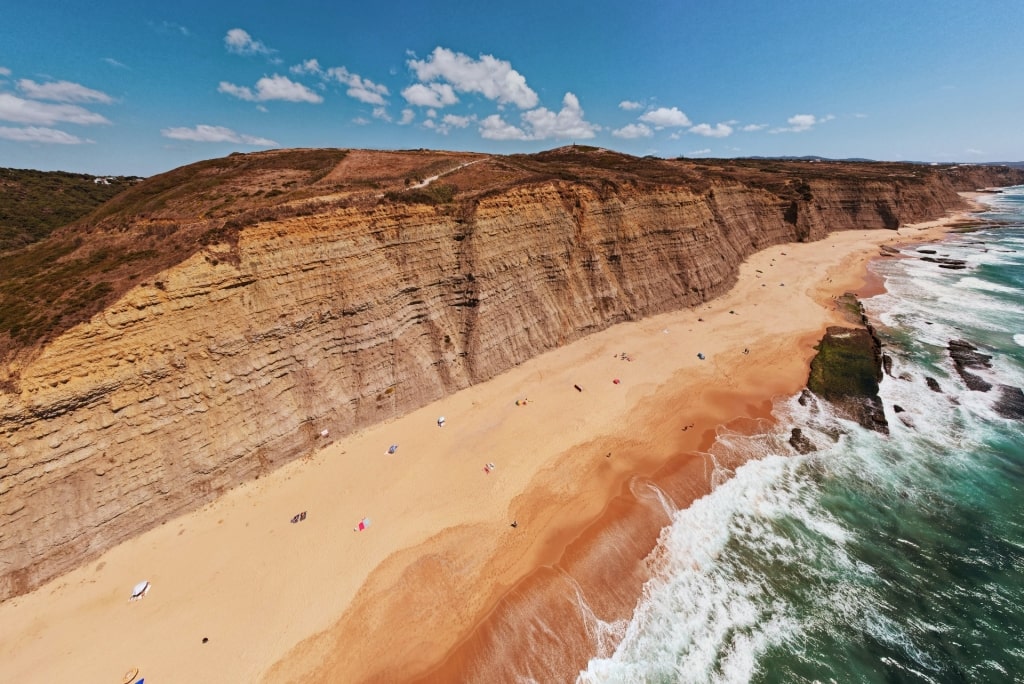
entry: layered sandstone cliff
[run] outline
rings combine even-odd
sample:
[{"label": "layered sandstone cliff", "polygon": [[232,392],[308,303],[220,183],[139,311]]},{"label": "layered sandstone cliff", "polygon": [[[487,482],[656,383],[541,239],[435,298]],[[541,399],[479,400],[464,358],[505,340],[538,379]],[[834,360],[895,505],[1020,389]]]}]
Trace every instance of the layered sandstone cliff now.
[{"label": "layered sandstone cliff", "polygon": [[[581,179],[538,172],[535,162],[513,182],[477,188],[460,202],[323,202],[314,207],[248,223],[223,244],[210,244],[134,287],[96,315],[29,353],[13,356],[0,406],[0,599],[22,593],[171,516],[196,508],[224,491],[316,448],[325,429],[333,437],[406,412],[501,372],[531,357],[615,323],[707,301],[729,288],[743,259],[757,249],[787,241],[815,240],[834,230],[887,228],[939,216],[962,204],[955,190],[1005,182],[1005,178],[972,170],[968,179],[934,173],[912,179],[806,177],[749,183],[730,172],[691,165],[680,179],[602,182],[600,171]],[[487,159],[450,177],[455,187],[474,187],[487,165],[504,174],[508,161]]]}]

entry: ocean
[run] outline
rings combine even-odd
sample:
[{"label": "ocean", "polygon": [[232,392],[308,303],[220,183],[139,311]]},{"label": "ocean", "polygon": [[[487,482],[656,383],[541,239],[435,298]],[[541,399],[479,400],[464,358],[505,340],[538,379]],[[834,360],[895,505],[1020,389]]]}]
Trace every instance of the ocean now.
[{"label": "ocean", "polygon": [[[893,366],[880,385],[890,432],[885,436],[834,416],[825,403],[788,398],[775,403],[775,422],[752,434],[723,433],[705,458],[715,469],[714,491],[673,515],[648,561],[652,574],[630,620],[592,625],[602,646],[578,677],[579,683],[616,682],[1024,682],[1024,421],[1003,417],[995,408],[1001,385],[1024,388],[1024,186],[985,197],[980,230],[947,236],[941,243],[904,248],[905,258],[879,259],[871,266],[884,281],[887,292],[862,302]],[[989,392],[968,389],[950,360],[949,341],[963,339],[991,357],[991,367],[970,370],[994,387]],[[795,425],[820,448],[802,456],[787,444]],[[963,260],[962,269],[948,269],[922,258]]]}]

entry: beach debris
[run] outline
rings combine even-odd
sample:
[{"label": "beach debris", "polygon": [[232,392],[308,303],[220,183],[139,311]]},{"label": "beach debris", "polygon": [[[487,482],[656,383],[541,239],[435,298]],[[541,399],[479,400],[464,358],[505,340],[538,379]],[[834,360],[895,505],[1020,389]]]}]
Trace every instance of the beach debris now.
[{"label": "beach debris", "polygon": [[320,433],[321,438],[325,438],[329,436],[329,430],[327,429],[323,429]]},{"label": "beach debris", "polygon": [[697,356],[700,360],[704,360],[706,358],[704,354],[702,352],[698,352]]},{"label": "beach debris", "polygon": [[303,511],[295,515],[291,518],[290,522],[294,524],[305,520],[307,515],[307,511]]},{"label": "beach debris", "polygon": [[398,447],[397,443],[390,445],[387,451],[388,454],[393,454],[397,451]]},{"label": "beach debris", "polygon": [[367,517],[363,517],[353,529],[355,531],[362,531],[368,528],[371,524],[371,520]]},{"label": "beach debris", "polygon": [[612,384],[620,384],[620,379],[618,378],[614,378],[612,382],[614,383]]},{"label": "beach debris", "polygon": [[579,392],[581,392],[583,391],[581,387],[577,384],[574,384],[574,388]]},{"label": "beach debris", "polygon": [[437,419],[437,423],[438,427],[444,427],[446,420],[445,416],[441,416]]},{"label": "beach debris", "polygon": [[151,586],[150,582],[146,581],[138,582],[133,589],[129,601],[135,601],[144,598],[148,592]]}]

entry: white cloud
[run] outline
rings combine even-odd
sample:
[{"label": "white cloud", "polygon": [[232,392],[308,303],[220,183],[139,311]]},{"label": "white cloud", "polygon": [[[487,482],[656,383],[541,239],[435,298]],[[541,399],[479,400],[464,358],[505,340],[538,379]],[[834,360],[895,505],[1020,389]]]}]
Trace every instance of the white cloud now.
[{"label": "white cloud", "polygon": [[422,84],[418,83],[410,86],[402,91],[402,95],[409,104],[425,107],[439,108],[457,103],[458,99],[451,84],[434,83]]},{"label": "white cloud", "polygon": [[21,98],[8,93],[0,93],[0,120],[29,124],[46,125],[51,125],[58,122],[65,122],[83,125],[102,124],[111,123],[103,116],[76,105],[66,104],[50,104]]},{"label": "white cloud", "polygon": [[754,132],[762,130],[769,126],[766,124],[749,124],[742,127],[741,130],[745,132]]},{"label": "white cloud", "polygon": [[557,114],[543,107],[525,112],[521,116],[522,128],[507,123],[498,115],[492,115],[481,121],[480,131],[482,138],[496,140],[590,139],[602,128],[586,121],[577,97],[568,91],[563,98],[563,107]]},{"label": "white cloud", "polygon": [[275,51],[269,48],[261,42],[253,39],[248,32],[240,28],[235,28],[228,31],[224,39],[226,49],[230,52],[242,55],[254,55],[258,54],[267,55],[272,55]]},{"label": "white cloud", "polygon": [[104,57],[103,61],[110,65],[115,67],[124,69],[128,69],[127,65],[124,64],[113,58],[109,57]]},{"label": "white cloud", "polygon": [[41,84],[29,79],[20,79],[17,84],[19,90],[27,97],[32,99],[62,102],[90,102],[110,104],[114,99],[103,92],[91,89],[79,84],[67,81],[58,81]]},{"label": "white cloud", "polygon": [[629,111],[640,109],[643,105],[639,102],[624,100],[619,103],[618,108]]},{"label": "white cloud", "polygon": [[649,127],[643,124],[629,124],[621,128],[612,131],[612,135],[620,138],[629,139],[633,139],[652,136],[653,132]]},{"label": "white cloud", "polygon": [[408,125],[414,120],[415,116],[415,112],[411,109],[404,109],[402,111],[400,120],[398,121],[399,125]]},{"label": "white cloud", "polygon": [[662,107],[657,109],[649,111],[640,116],[639,120],[652,125],[659,130],[666,127],[683,127],[690,126],[691,122],[686,115],[676,107],[668,108]]},{"label": "white cloud", "polygon": [[13,140],[11,141],[56,144],[81,144],[91,142],[57,129],[38,127],[26,127],[22,128],[0,127],[0,139]]},{"label": "white cloud", "polygon": [[985,154],[982,150],[974,148],[968,148],[964,151],[969,155],[978,156]]},{"label": "white cloud", "polygon": [[447,135],[454,128],[465,128],[477,120],[475,116],[460,116],[452,114],[447,114],[438,122],[428,118],[423,124],[424,128],[430,129],[442,135]]},{"label": "white cloud", "polygon": [[534,108],[539,100],[537,94],[527,86],[525,78],[511,67],[510,62],[498,59],[490,55],[482,55],[477,61],[462,53],[457,53],[438,46],[426,60],[409,59],[408,64],[421,82],[428,83],[439,80],[448,81],[457,92],[480,93],[486,98],[502,104],[512,103],[522,109]]},{"label": "white cloud", "polygon": [[10,76],[12,72],[9,68],[4,67],[0,67],[0,76]]},{"label": "white cloud", "polygon": [[357,117],[352,120],[352,122],[357,125],[363,126],[367,125],[372,122],[364,117]]},{"label": "white cloud", "polygon": [[321,74],[322,70],[317,59],[313,58],[305,61],[297,65],[290,67],[290,71],[295,74]]},{"label": "white cloud", "polygon": [[789,132],[793,132],[798,133],[807,131],[811,129],[816,125],[829,121],[835,118],[833,115],[827,115],[819,119],[815,115],[809,114],[799,114],[786,119],[789,126],[776,128],[771,130],[772,133]]},{"label": "white cloud", "polygon": [[708,137],[720,138],[727,137],[732,134],[733,128],[727,124],[719,123],[713,127],[705,123],[690,127],[689,132]]},{"label": "white cloud", "polygon": [[450,114],[444,116],[442,120],[444,124],[457,128],[467,128],[476,118],[472,116],[461,116]]},{"label": "white cloud", "polygon": [[686,153],[691,156],[705,155],[711,153],[711,148],[702,148],[704,149],[694,150]]},{"label": "white cloud", "polygon": [[485,118],[481,121],[479,130],[482,137],[491,140],[530,140],[529,136],[521,129],[505,122],[499,115],[495,114]]},{"label": "white cloud", "polygon": [[161,130],[161,135],[171,139],[200,142],[220,142],[241,143],[249,145],[273,147],[279,144],[266,138],[252,136],[238,133],[231,129],[221,126],[201,125],[190,128],[184,127],[166,128]]},{"label": "white cloud", "polygon": [[387,87],[373,82],[349,71],[344,67],[333,67],[326,71],[327,77],[348,86],[347,95],[367,104],[381,105],[385,104],[384,96],[389,94]]},{"label": "white cloud", "polygon": [[374,118],[382,120],[387,122],[391,122],[392,120],[385,107],[381,106],[373,108],[372,115]]},{"label": "white cloud", "polygon": [[584,120],[584,113],[579,104],[578,98],[572,92],[567,92],[563,98],[563,107],[557,114],[544,108],[537,109],[525,112],[522,117],[532,130],[533,139],[565,138],[588,139],[594,137],[601,127]]},{"label": "white cloud", "polygon": [[248,101],[258,101],[281,100],[295,102],[320,103],[324,99],[304,85],[293,81],[284,76],[276,74],[270,77],[264,77],[257,81],[255,92],[245,86],[239,86],[226,82],[221,82],[218,87],[218,91]]}]

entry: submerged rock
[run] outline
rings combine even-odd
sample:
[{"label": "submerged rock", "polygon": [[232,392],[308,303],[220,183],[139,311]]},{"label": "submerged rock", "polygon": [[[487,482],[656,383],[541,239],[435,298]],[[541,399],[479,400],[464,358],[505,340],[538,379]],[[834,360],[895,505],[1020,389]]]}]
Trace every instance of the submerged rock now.
[{"label": "submerged rock", "polygon": [[986,392],[992,389],[992,385],[967,369],[986,369],[991,368],[991,356],[981,353],[974,345],[962,340],[952,340],[947,344],[950,356],[958,373],[970,390]]},{"label": "submerged rock", "polygon": [[995,410],[1003,417],[1009,419],[1024,420],[1024,392],[1021,388],[1004,385],[1000,385],[1000,395],[995,405]]},{"label": "submerged rock", "polygon": [[930,376],[926,376],[925,378],[927,386],[934,392],[942,393],[943,391],[937,380]]},{"label": "submerged rock", "polygon": [[817,447],[811,440],[804,435],[801,428],[793,427],[791,433],[789,443],[797,452],[803,455],[816,451]]}]

